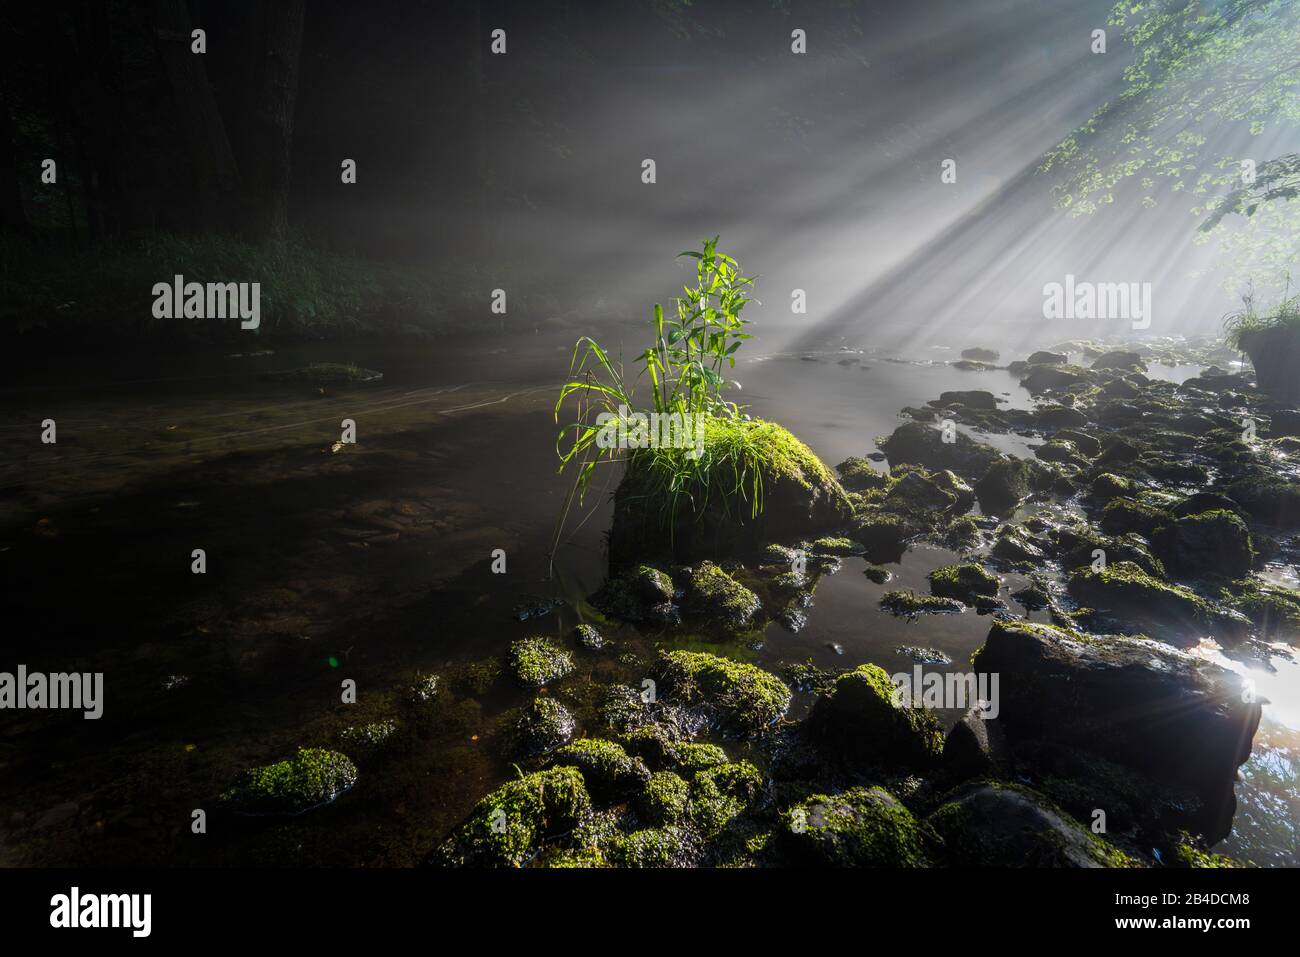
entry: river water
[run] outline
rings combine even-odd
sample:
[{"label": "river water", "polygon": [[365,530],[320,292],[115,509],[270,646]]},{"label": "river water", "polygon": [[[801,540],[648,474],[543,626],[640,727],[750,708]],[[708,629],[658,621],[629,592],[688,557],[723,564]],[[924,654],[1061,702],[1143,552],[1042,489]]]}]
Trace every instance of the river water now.
[{"label": "river water", "polygon": [[[341,726],[376,719],[390,694],[419,675],[499,655],[519,636],[567,631],[575,620],[568,609],[520,622],[515,609],[543,596],[579,597],[601,584],[611,484],[597,483],[550,565],[548,554],[569,483],[556,473],[554,397],[568,367],[573,338],[535,336],[511,343],[330,342],[252,355],[26,364],[0,389],[0,566],[10,595],[3,669],[104,671],[106,716],[97,722],[28,712],[4,723],[0,746],[0,863],[413,865],[492,787],[515,773],[498,746],[504,721],[527,698],[499,685],[480,694],[455,691],[440,727],[333,805],[289,823],[242,823],[218,837],[190,833],[191,812],[207,805],[242,767],[279,760],[300,745],[328,745]],[[1030,398],[1005,371],[963,372],[927,356],[891,357],[863,353],[763,354],[760,346],[735,371],[750,411],[788,426],[830,464],[867,452],[899,423],[898,411],[954,389],[986,389],[1023,408]],[[954,556],[929,546],[909,550],[886,586],[867,581],[856,558],[820,584],[805,627],[796,634],[771,624],[761,644],[724,649],[772,667],[811,660],[829,668],[876,662],[892,673],[912,669],[902,645],[938,649],[960,670],[987,633],[989,621],[972,612],[905,621],[878,610],[883,590],[925,587],[925,573]],[[1280,648],[1270,671],[1251,671],[1269,702],[1250,762],[1242,769],[1234,833],[1216,849],[1260,865],[1300,864],[1295,822],[1300,819],[1300,667]],[[322,385],[276,374],[320,361],[350,362],[385,373],[379,382]],[[580,658],[580,673],[597,681],[622,680],[654,638],[625,634],[629,668]],[[1027,439],[1012,435],[978,436],[1008,451],[1025,455]],[[343,678],[357,681],[358,704],[339,702]],[[338,446],[345,418],[355,422],[357,443]],[[191,574],[193,549],[205,550],[206,574]],[[507,574],[490,571],[495,549],[507,554]],[[39,441],[46,419],[56,421],[57,443]],[[1164,368],[1160,377],[1187,377],[1198,370]]]}]

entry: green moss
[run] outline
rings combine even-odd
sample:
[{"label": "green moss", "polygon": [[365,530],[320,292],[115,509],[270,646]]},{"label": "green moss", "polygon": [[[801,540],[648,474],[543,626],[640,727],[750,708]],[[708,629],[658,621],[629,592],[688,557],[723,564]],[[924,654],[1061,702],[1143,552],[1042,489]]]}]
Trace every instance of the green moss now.
[{"label": "green moss", "polygon": [[376,758],[393,750],[398,745],[400,728],[399,724],[393,720],[385,720],[346,728],[339,734],[339,744],[361,763]]},{"label": "green moss", "polygon": [[864,664],[837,677],[829,692],[816,700],[807,722],[807,729],[827,755],[839,755],[856,763],[888,760],[924,767],[942,751],[943,735],[935,715],[921,708],[904,705],[889,675],[877,665]]},{"label": "green moss", "polygon": [[758,419],[705,416],[703,422],[703,447],[697,458],[691,458],[692,449],[665,446],[636,450],[628,473],[636,475],[636,494],[645,496],[645,510],[657,510],[666,519],[702,509],[707,502],[722,503],[740,519],[755,517],[762,511],[761,489],[787,481],[807,490],[820,489],[848,508],[847,494],[827,466],[802,442],[778,423]]},{"label": "green moss", "polygon": [[1172,865],[1187,868],[1200,868],[1223,869],[1239,868],[1244,865],[1227,856],[1206,851],[1197,846],[1190,836],[1184,832],[1174,850]]},{"label": "green moss", "polygon": [[742,629],[752,625],[760,607],[758,597],[712,562],[704,561],[690,570],[682,608],[689,613],[715,619],[729,629]]},{"label": "green moss", "polygon": [[702,742],[683,742],[675,745],[670,755],[670,760],[678,771],[689,774],[728,763],[726,752],[718,745]]},{"label": "green moss", "polygon": [[1225,601],[1232,607],[1243,613],[1259,628],[1261,637],[1267,640],[1281,639],[1293,643],[1300,635],[1300,592],[1251,578],[1237,581],[1221,589],[1220,593]]},{"label": "green moss", "polygon": [[700,771],[692,782],[686,812],[687,820],[707,838],[715,836],[756,801],[763,790],[765,783],[763,776],[755,767],[747,762],[738,762]]},{"label": "green moss", "polygon": [[330,802],[353,786],[357,779],[357,768],[347,756],[338,752],[324,749],[309,748],[299,750],[293,758],[243,772],[234,785],[220,796],[219,802],[238,813],[253,815],[296,815]]},{"label": "green moss", "polygon": [[513,642],[510,651],[510,667],[519,683],[526,687],[540,687],[562,678],[573,670],[574,664],[571,654],[561,649],[550,639],[538,635]]},{"label": "green moss", "polygon": [[688,704],[700,704],[715,712],[723,723],[732,730],[745,734],[757,732],[774,724],[786,713],[791,699],[791,692],[777,677],[755,666],[701,652],[673,651],[661,654],[658,672],[667,692]]},{"label": "green moss", "polygon": [[914,618],[922,614],[954,613],[963,611],[964,607],[961,602],[950,598],[924,595],[908,590],[896,590],[885,593],[880,600],[880,606],[896,616]]},{"label": "green moss", "polygon": [[436,701],[439,692],[440,678],[435,673],[417,678],[407,691],[407,701],[416,708],[424,708]]},{"label": "green moss", "polygon": [[629,756],[621,745],[602,739],[580,739],[555,751],[551,760],[558,764],[574,766],[581,770],[585,782],[593,793],[608,795],[618,795],[628,793],[643,787],[650,777],[649,770],[640,758]]},{"label": "green moss", "polygon": [[670,771],[660,771],[651,775],[638,799],[638,809],[648,822],[657,826],[675,824],[682,816],[686,808],[690,786],[678,775]]},{"label": "green moss", "polygon": [[1192,627],[1205,629],[1221,640],[1241,640],[1247,637],[1249,621],[1239,613],[1218,607],[1184,586],[1162,582],[1148,575],[1132,562],[1115,562],[1098,572],[1090,568],[1078,569],[1069,576],[1068,585],[1071,595],[1082,604],[1114,614],[1156,634],[1172,633],[1181,635]]},{"label": "green moss", "polygon": [[610,861],[619,866],[633,868],[679,868],[689,866],[694,862],[694,850],[690,834],[686,829],[675,827],[663,827],[635,831],[615,843],[610,849]]},{"label": "green moss", "polygon": [[891,573],[886,569],[878,565],[868,564],[863,571],[864,575],[873,583],[882,585],[888,582],[892,577]]},{"label": "green moss", "polygon": [[590,810],[590,801],[581,772],[575,767],[554,767],[505,784],[480,800],[468,818],[435,853],[433,863],[448,866],[521,866],[534,856],[548,836],[571,830]]},{"label": "green moss", "polygon": [[486,694],[498,681],[502,672],[501,662],[496,657],[461,664],[451,669],[448,677],[451,686],[459,692],[480,696]]},{"label": "green moss", "polygon": [[1171,516],[1167,511],[1124,498],[1118,498],[1111,501],[1105,506],[1100,522],[1101,529],[1108,534],[1117,535],[1133,532],[1150,537],[1159,526],[1168,522]]},{"label": "green moss", "polygon": [[635,572],[636,585],[642,599],[651,603],[671,602],[674,596],[674,590],[671,577],[662,571],[654,567],[646,565],[640,565]]},{"label": "green moss", "polygon": [[856,554],[862,552],[862,546],[845,537],[823,537],[812,542],[811,551],[824,554],[844,556]]},{"label": "green moss", "polygon": [[1125,497],[1132,498],[1136,496],[1138,491],[1138,486],[1133,480],[1107,472],[1097,475],[1090,484],[1090,493],[1097,501],[1108,502],[1116,498]]},{"label": "green moss", "polygon": [[1221,508],[1181,517],[1157,529],[1152,536],[1153,545],[1170,568],[1193,576],[1225,578],[1234,578],[1249,574],[1255,557],[1252,539],[1245,522],[1233,512]]},{"label": "green moss", "polygon": [[961,516],[954,519],[947,525],[942,534],[942,543],[948,547],[959,552],[971,550],[978,547],[981,542],[980,530],[976,520],[969,516]]},{"label": "green moss", "polygon": [[781,814],[783,836],[795,858],[819,865],[837,867],[925,867],[929,865],[922,827],[908,809],[883,787],[853,789],[837,795],[815,794]]},{"label": "green moss", "polygon": [[888,484],[888,476],[874,468],[869,460],[854,456],[847,459],[836,467],[843,487],[852,492],[860,492],[883,488]]},{"label": "green moss", "polygon": [[1000,584],[998,578],[973,562],[942,566],[928,574],[932,595],[970,602],[978,595],[993,596],[997,594]]},{"label": "green moss", "polygon": [[576,724],[575,716],[551,696],[538,696],[523,711],[515,726],[512,745],[517,752],[526,756],[537,756],[562,746],[572,737]]}]

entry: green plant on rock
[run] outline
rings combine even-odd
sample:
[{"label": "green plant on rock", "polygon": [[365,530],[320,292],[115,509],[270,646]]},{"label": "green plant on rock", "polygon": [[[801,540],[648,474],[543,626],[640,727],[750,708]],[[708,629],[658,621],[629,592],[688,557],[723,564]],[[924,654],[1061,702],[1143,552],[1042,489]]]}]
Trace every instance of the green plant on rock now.
[{"label": "green plant on rock", "polygon": [[[724,434],[710,428],[713,422],[750,421],[738,405],[724,397],[724,390],[739,385],[724,374],[735,365],[735,353],[751,335],[744,330],[749,321],[742,317],[754,279],[742,275],[736,259],[717,250],[718,236],[704,241],[701,249],[678,254],[696,260],[695,285],[684,287],[684,295],[675,299],[675,315],[667,318],[661,305],[655,304],[653,318],[654,342],[639,355],[640,375],[650,379],[651,399],[648,409],[636,406],[633,382],[622,365],[592,337],[584,336],[575,343],[568,381],[563,384],[554,410],[557,423],[567,401],[576,402],[573,419],[563,425],[556,439],[561,471],[576,470],[575,483],[564,508],[566,516],[575,496],[580,503],[599,465],[632,460],[643,455],[654,455],[674,512],[693,488],[708,488],[719,458],[734,460],[737,489],[746,486],[755,510],[761,508],[762,472],[753,460],[760,451],[746,447],[747,432],[733,429]],[[667,417],[664,436],[678,428],[688,436],[697,416],[706,433],[706,442],[729,437],[714,454],[703,454],[696,446],[686,449],[661,447],[659,431],[637,417],[648,412]],[[628,452],[604,440],[620,423],[626,426]]]}]

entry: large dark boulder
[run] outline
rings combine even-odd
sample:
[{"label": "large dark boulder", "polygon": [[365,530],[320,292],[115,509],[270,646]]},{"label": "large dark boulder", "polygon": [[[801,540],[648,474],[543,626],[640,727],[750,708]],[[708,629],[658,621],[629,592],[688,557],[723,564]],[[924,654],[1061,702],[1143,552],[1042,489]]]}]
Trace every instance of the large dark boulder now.
[{"label": "large dark boulder", "polygon": [[1235,808],[1233,788],[1237,768],[1249,758],[1262,710],[1244,680],[1233,672],[1151,640],[1093,636],[1024,620],[996,622],[974,660],[978,671],[1000,674],[999,720],[1012,741],[1038,739],[1075,746],[1192,791],[1202,802],[1188,821],[1213,843],[1229,833]]}]

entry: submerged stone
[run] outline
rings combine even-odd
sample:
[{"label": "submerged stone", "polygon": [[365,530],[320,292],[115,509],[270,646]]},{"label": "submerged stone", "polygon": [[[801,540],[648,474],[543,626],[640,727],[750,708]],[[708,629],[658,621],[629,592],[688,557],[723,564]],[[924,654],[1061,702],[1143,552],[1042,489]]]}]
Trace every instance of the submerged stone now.
[{"label": "submerged stone", "polygon": [[294,816],[329,803],[355,785],[357,778],[357,769],[351,760],[340,752],[315,748],[299,749],[293,758],[243,772],[234,785],[220,796],[219,803],[237,813],[248,815],[279,815]]},{"label": "submerged stone", "polygon": [[547,753],[567,743],[573,736],[576,726],[576,720],[573,714],[559,702],[548,696],[538,696],[523,712],[515,726],[515,749],[526,756],[535,756]]}]

